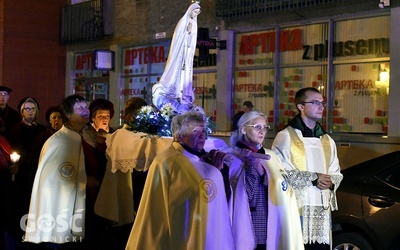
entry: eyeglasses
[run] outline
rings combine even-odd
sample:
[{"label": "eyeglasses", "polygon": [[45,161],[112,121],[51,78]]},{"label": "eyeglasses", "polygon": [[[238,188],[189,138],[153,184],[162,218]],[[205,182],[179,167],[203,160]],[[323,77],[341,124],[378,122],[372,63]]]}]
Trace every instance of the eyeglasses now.
[{"label": "eyeglasses", "polygon": [[28,112],[32,111],[36,111],[37,109],[33,107],[34,108],[27,107],[22,109],[24,109],[24,110]]},{"label": "eyeglasses", "polygon": [[315,100],[314,101],[306,102],[301,102],[301,104],[311,103],[313,105],[318,106],[323,105],[321,106],[326,107],[327,103],[326,102],[322,102]]},{"label": "eyeglasses", "polygon": [[252,127],[257,131],[262,131],[260,130],[266,131],[270,129],[270,126],[269,125],[255,124],[253,125],[246,125],[246,127]]},{"label": "eyeglasses", "polygon": [[8,93],[0,93],[0,96],[4,96],[2,97],[7,96],[8,96]]}]

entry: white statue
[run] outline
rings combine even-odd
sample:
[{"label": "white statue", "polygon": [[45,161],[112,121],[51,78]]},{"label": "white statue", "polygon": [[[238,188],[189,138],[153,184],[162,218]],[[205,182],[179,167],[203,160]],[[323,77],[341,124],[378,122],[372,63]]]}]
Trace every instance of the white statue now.
[{"label": "white statue", "polygon": [[193,77],[193,62],[197,41],[197,16],[201,13],[201,8],[197,1],[191,4],[183,17],[179,21],[174,31],[168,57],[164,71],[159,82],[154,85],[152,89],[153,103],[159,110],[164,104],[169,103],[174,106],[176,112],[182,113],[188,110],[193,106],[194,100],[194,92],[192,87]]}]

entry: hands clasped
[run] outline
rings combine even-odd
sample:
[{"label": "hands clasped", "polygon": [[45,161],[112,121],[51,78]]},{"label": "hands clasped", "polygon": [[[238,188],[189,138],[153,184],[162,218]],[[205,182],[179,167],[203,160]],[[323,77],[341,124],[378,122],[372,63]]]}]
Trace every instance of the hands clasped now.
[{"label": "hands clasped", "polygon": [[332,187],[332,181],[330,175],[319,173],[317,173],[318,176],[317,187],[322,190],[329,189]]}]

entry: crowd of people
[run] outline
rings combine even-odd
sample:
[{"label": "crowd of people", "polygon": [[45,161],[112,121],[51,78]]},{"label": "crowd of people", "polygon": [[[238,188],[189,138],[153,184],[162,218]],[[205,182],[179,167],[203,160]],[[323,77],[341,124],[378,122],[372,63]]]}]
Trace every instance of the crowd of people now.
[{"label": "crowd of people", "polygon": [[[330,249],[332,243],[331,224],[331,211],[338,209],[335,193],[342,179],[335,143],[318,122],[322,117],[325,103],[320,92],[314,88],[304,88],[297,91],[294,102],[299,112],[276,137],[270,150],[263,145],[269,126],[266,115],[253,109],[243,112],[237,122],[237,128],[231,132],[230,145],[225,148],[205,151],[207,120],[202,112],[188,111],[174,116],[171,123],[172,139],[150,137],[139,131],[130,131],[128,126],[141,108],[148,105],[144,99],[133,96],[124,106],[125,125],[115,130],[108,125],[114,114],[114,104],[107,100],[97,99],[89,103],[80,95],[68,95],[60,104],[49,108],[46,113],[47,127],[37,122],[39,103],[34,97],[28,97],[21,99],[17,111],[6,105],[12,89],[0,85],[0,160],[1,194],[4,201],[1,210],[1,249],[238,249]],[[12,159],[12,151],[21,155],[18,161]]]}]

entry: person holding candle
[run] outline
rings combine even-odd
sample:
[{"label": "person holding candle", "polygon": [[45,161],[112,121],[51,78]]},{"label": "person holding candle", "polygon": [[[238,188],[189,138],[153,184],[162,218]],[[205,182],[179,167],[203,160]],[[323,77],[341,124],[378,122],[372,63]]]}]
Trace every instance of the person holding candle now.
[{"label": "person holding candle", "polygon": [[7,204],[9,211],[8,215],[9,220],[8,229],[12,237],[15,237],[16,244],[21,244],[21,239],[24,233],[20,226],[20,219],[28,212],[31,192],[33,183],[33,178],[30,179],[32,168],[32,159],[31,155],[34,143],[39,135],[46,130],[45,126],[37,122],[39,111],[39,105],[37,100],[32,97],[26,97],[21,99],[18,105],[18,109],[22,117],[22,121],[14,126],[11,130],[9,136],[9,141],[12,148],[20,155],[20,159],[15,166],[13,176],[12,175],[13,180],[9,189],[12,196],[8,199]]},{"label": "person holding candle", "polygon": [[[15,170],[14,164],[17,160],[16,156],[18,156],[12,149],[10,145],[5,137],[0,135],[0,197],[3,199],[9,195],[9,190],[7,189],[11,184],[13,171]],[[6,227],[4,216],[0,221],[0,249],[6,249],[4,239],[7,238],[5,229]],[[7,217],[5,206],[0,206],[0,214]]]}]

